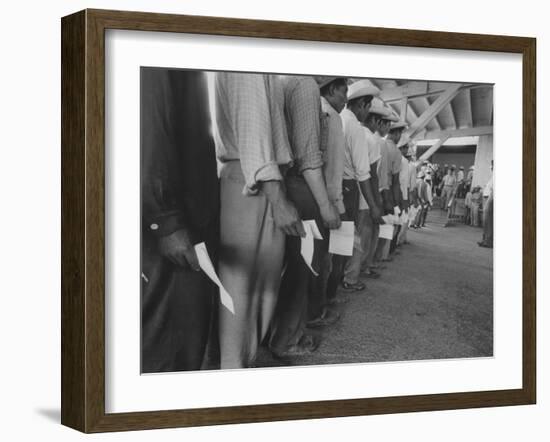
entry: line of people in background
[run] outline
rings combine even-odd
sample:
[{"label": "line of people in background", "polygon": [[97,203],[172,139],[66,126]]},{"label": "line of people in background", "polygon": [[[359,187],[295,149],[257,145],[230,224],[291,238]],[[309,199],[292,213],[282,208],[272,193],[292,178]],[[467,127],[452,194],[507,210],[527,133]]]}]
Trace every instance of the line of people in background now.
[{"label": "line of people in background", "polygon": [[[381,91],[365,79],[351,83],[346,77],[283,76],[222,72],[214,73],[214,131],[212,135],[205,72],[146,68],[142,70],[142,196],[142,372],[193,370],[205,368],[205,360],[217,357],[221,369],[254,367],[259,345],[265,345],[276,357],[289,358],[314,352],[320,341],[309,330],[323,327],[327,330],[340,319],[334,305],[347,301],[338,293],[363,291],[366,287],[361,278],[379,278],[380,262],[390,261],[398,245],[407,242],[407,223],[395,229],[392,240],[378,236],[384,215],[400,215],[414,207],[421,207],[419,221],[413,220],[412,226],[423,225],[431,200],[431,174],[424,169],[418,173],[409,140],[403,134],[407,127],[379,97]],[[233,296],[235,313],[219,305],[216,286],[200,270],[193,245],[204,241],[226,290]],[[355,222],[356,237],[352,257],[328,254],[330,230],[339,228],[343,220]],[[303,220],[315,220],[323,239],[315,241],[311,272],[301,255],[301,239],[305,234]]]}]

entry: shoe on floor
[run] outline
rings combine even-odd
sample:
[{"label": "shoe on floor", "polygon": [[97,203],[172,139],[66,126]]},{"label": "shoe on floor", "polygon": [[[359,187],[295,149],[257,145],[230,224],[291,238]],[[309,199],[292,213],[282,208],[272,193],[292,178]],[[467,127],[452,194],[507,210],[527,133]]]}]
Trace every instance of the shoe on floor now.
[{"label": "shoe on floor", "polygon": [[325,308],[321,316],[312,320],[308,321],[306,325],[309,328],[313,328],[324,327],[336,323],[340,318],[339,313],[329,308]]},{"label": "shoe on floor", "polygon": [[329,301],[328,300],[328,305],[332,306],[337,305],[345,304],[349,302],[349,298],[341,296],[338,296],[333,299]]},{"label": "shoe on floor", "polygon": [[312,335],[304,334],[300,339],[297,344],[290,346],[285,350],[281,352],[273,350],[272,351],[275,356],[279,358],[286,358],[298,356],[302,356],[307,355],[312,353],[316,350],[319,345],[319,340]]},{"label": "shoe on floor", "polygon": [[368,269],[364,271],[360,274],[366,278],[373,279],[377,279],[380,277],[380,273],[377,272],[373,270],[368,270]]},{"label": "shoe on floor", "polygon": [[488,243],[484,241],[480,241],[479,243],[478,241],[478,245],[481,247],[488,248],[493,248],[493,245],[492,244],[488,244]]},{"label": "shoe on floor", "polygon": [[344,282],[346,281],[342,281],[342,287],[347,291],[361,291],[365,289],[366,287],[364,283],[360,282],[354,283],[355,284]]}]

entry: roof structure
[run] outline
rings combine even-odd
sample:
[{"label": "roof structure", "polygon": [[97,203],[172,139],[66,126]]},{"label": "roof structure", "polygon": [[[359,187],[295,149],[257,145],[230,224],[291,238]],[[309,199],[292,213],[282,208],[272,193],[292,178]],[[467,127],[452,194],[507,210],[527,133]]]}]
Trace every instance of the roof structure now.
[{"label": "roof structure", "polygon": [[381,90],[380,96],[384,101],[401,120],[408,123],[407,135],[422,145],[432,145],[431,155],[442,145],[465,145],[475,143],[477,136],[493,134],[493,84],[488,84],[406,80],[369,78],[371,82]]}]

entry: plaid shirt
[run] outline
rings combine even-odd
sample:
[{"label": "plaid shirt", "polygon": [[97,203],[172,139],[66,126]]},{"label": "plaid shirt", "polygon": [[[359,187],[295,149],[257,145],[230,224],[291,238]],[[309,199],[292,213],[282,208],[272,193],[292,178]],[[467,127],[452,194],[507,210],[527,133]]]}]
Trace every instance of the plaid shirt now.
[{"label": "plaid shirt", "polygon": [[321,111],[319,87],[312,77],[285,76],[279,77],[284,96],[284,113],[295,166],[300,174],[305,170],[321,168],[323,164],[323,160],[320,143],[320,121]]},{"label": "plaid shirt", "polygon": [[225,72],[217,72],[215,76],[216,124],[216,151],[218,159],[221,163],[233,160],[240,160],[241,166],[245,181],[245,193],[257,193],[259,181],[283,180],[279,166],[292,164],[292,159],[282,109],[282,91],[274,76],[257,74],[245,74]]}]

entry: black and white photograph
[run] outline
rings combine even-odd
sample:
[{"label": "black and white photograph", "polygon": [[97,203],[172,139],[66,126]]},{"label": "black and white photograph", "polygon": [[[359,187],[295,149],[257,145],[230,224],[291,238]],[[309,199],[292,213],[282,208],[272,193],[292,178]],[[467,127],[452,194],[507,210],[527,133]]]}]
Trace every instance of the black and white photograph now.
[{"label": "black and white photograph", "polygon": [[141,216],[141,374],[168,372],[493,357],[493,85],[431,80],[211,71],[142,66],[140,74]]}]

